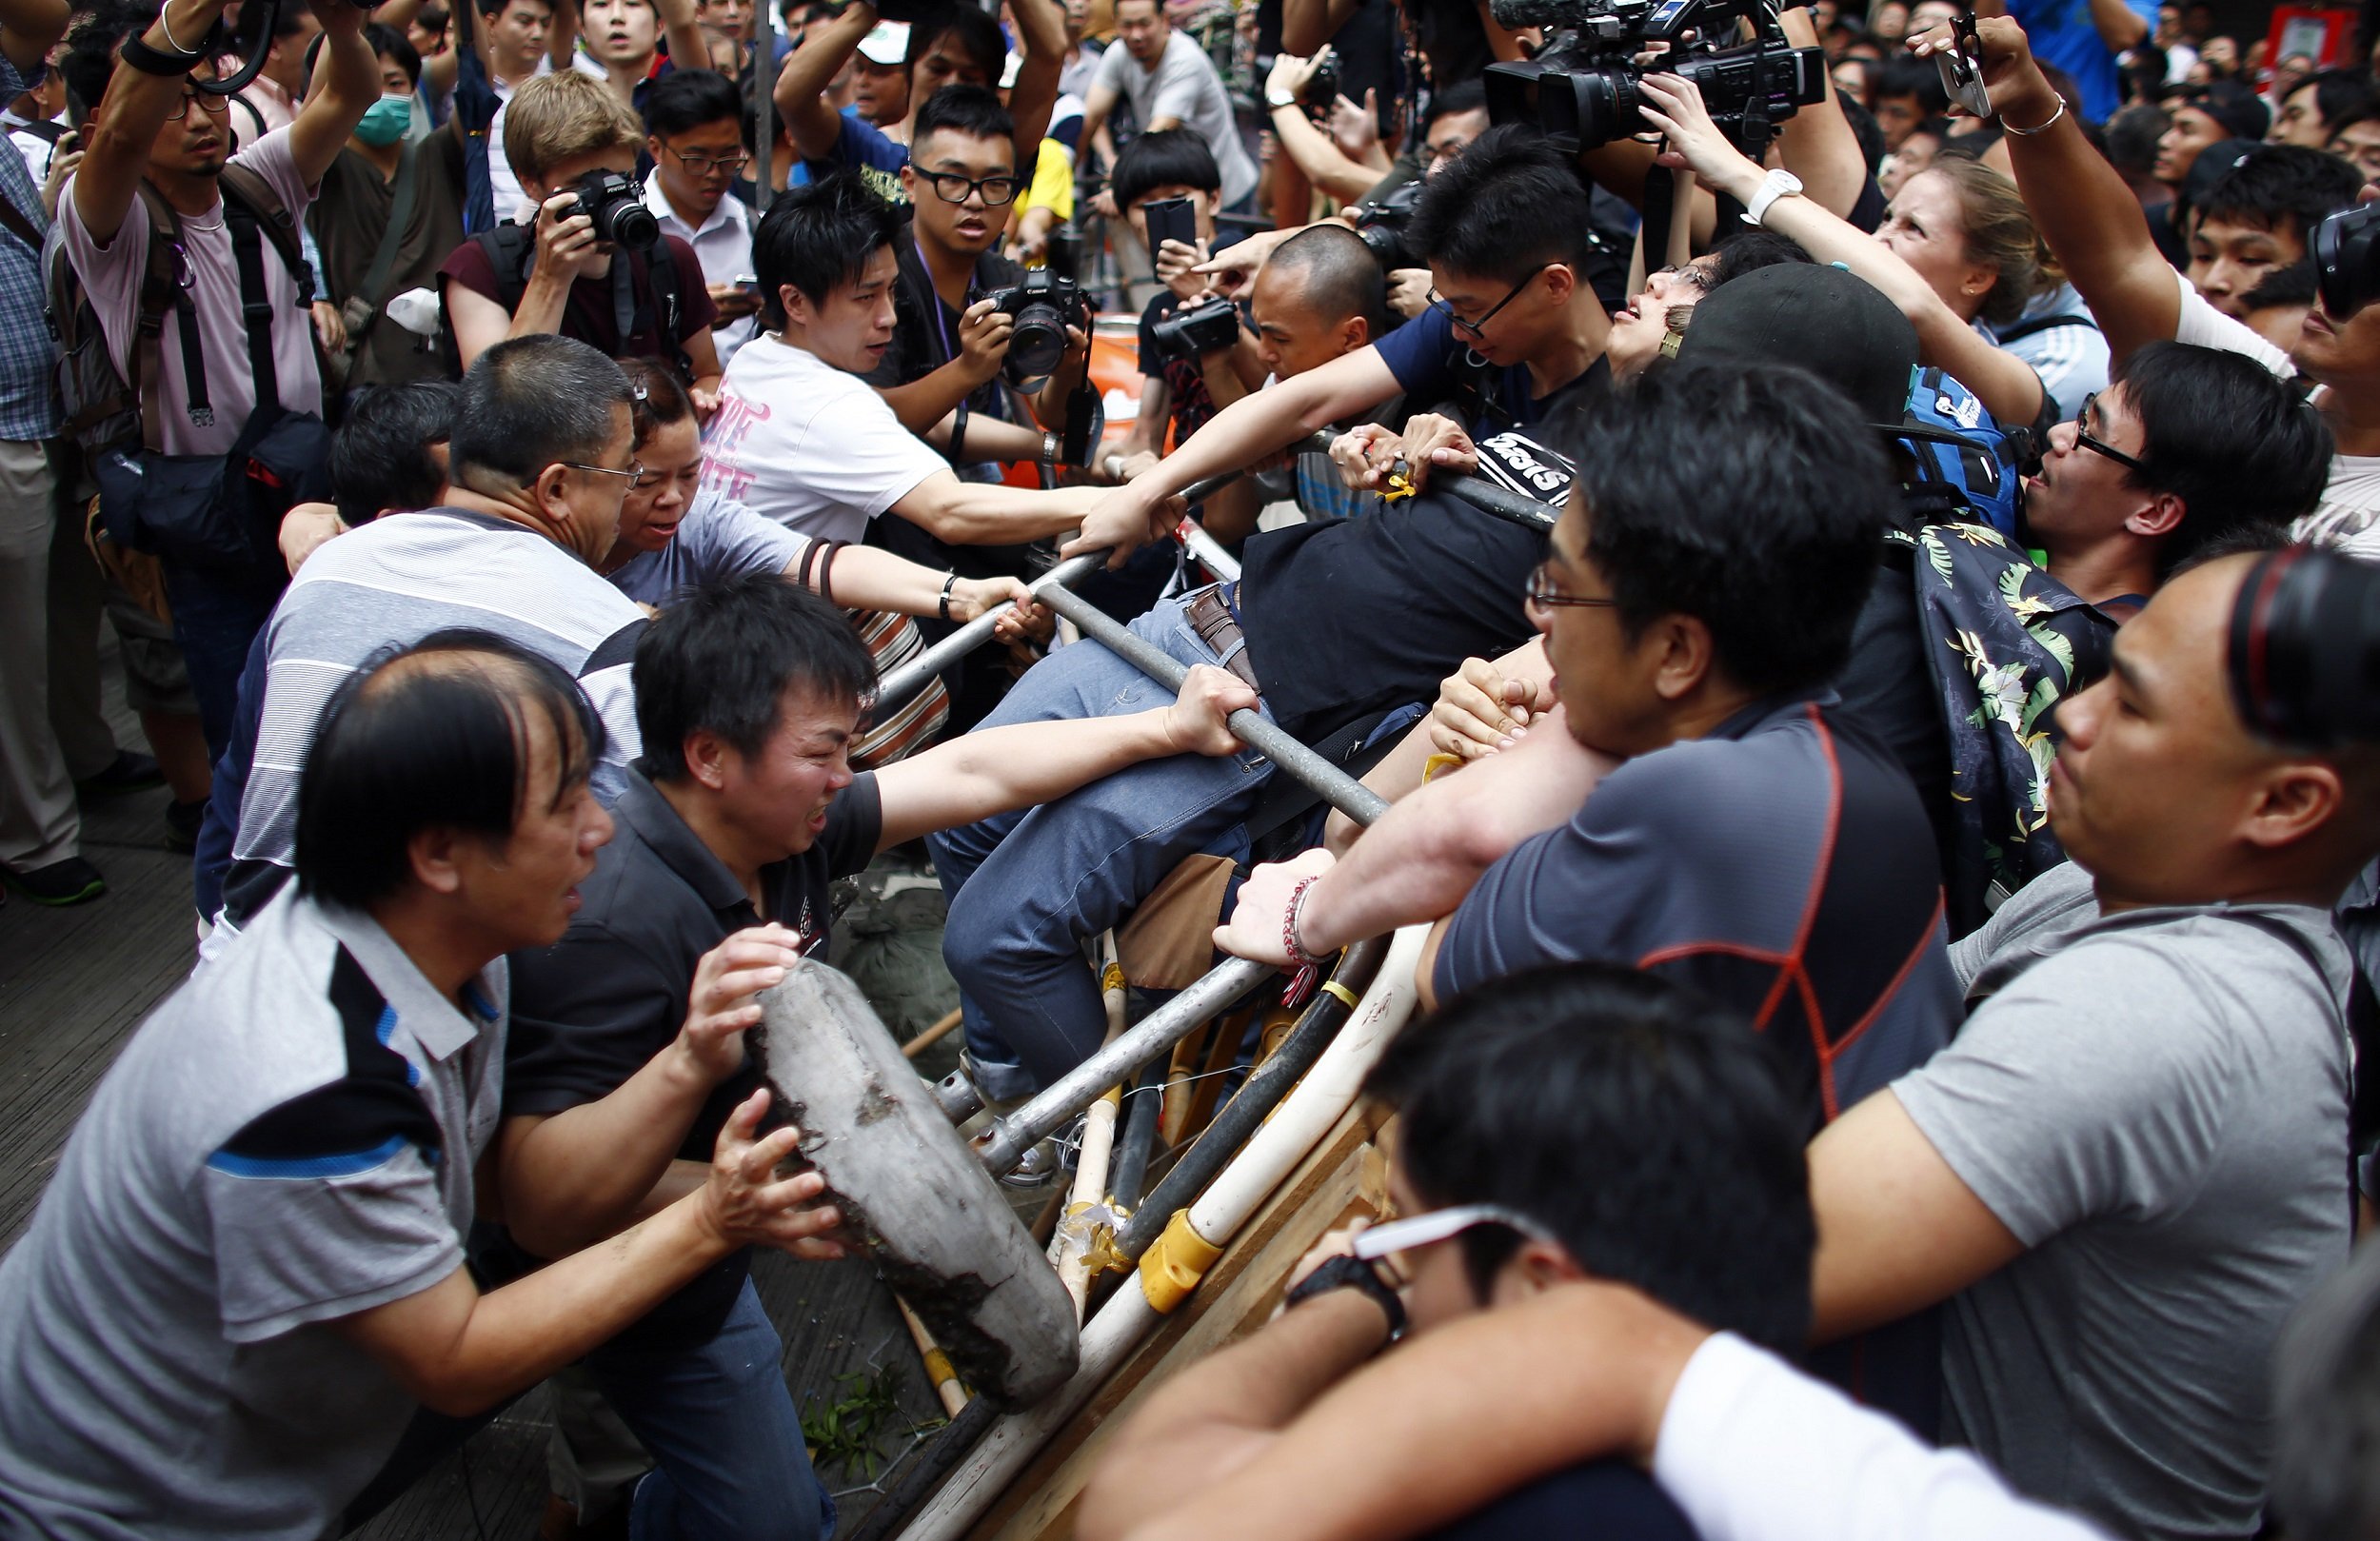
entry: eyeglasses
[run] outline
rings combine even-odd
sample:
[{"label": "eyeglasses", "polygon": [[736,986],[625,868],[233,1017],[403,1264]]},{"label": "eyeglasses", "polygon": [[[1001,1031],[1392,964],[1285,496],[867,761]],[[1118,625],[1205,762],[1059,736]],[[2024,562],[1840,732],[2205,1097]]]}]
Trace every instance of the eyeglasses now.
[{"label": "eyeglasses", "polygon": [[230,96],[200,91],[186,86],[175,107],[168,115],[167,121],[182,121],[186,118],[188,108],[193,101],[197,102],[205,111],[220,116],[228,114]]},{"label": "eyeglasses", "polygon": [[920,173],[931,184],[936,194],[942,201],[955,205],[963,204],[970,195],[980,192],[986,206],[994,207],[1006,206],[1013,201],[1021,180],[1013,175],[998,175],[972,179],[959,173]]},{"label": "eyeglasses", "polygon": [[1571,595],[1561,591],[1554,581],[1550,561],[1540,563],[1531,573],[1525,598],[1530,605],[1544,609],[1565,606],[1579,607],[1616,607],[1618,603],[1616,598]]},{"label": "eyeglasses", "polygon": [[636,485],[645,473],[641,462],[632,460],[626,468],[613,468],[579,463],[558,463],[567,468],[627,479],[632,486]]},{"label": "eyeglasses", "polygon": [[2091,435],[2086,425],[2092,406],[2099,393],[2094,392],[2085,398],[2073,420],[2077,446],[2089,449],[2118,463],[2137,474],[2147,474],[2147,466],[2140,459],[2116,449]]},{"label": "eyeglasses", "polygon": [[1691,263],[1668,266],[1648,275],[1647,287],[1650,288],[1652,279],[1668,278],[1689,286],[1700,294],[1708,294],[1712,287],[1709,270]]},{"label": "eyeglasses", "polygon": [[1549,262],[1540,265],[1515,286],[1506,295],[1476,321],[1468,320],[1456,312],[1451,304],[1437,292],[1434,286],[1427,295],[1428,305],[1443,313],[1455,328],[1468,333],[1475,339],[1483,339],[1484,328],[1497,315],[1533,283],[1535,279],[1557,264]]},{"label": "eyeglasses", "polygon": [[1481,1225],[1497,1225],[1513,1230],[1525,1237],[1557,1246],[1562,1244],[1545,1226],[1514,1209],[1495,1204],[1473,1204],[1446,1208],[1367,1228],[1356,1235],[1349,1247],[1353,1257],[1371,1262],[1444,1241]]},{"label": "eyeglasses", "polygon": [[699,178],[717,173],[732,177],[742,171],[754,159],[750,154],[740,151],[717,157],[684,152],[671,146],[664,145],[680,162],[689,174]]}]

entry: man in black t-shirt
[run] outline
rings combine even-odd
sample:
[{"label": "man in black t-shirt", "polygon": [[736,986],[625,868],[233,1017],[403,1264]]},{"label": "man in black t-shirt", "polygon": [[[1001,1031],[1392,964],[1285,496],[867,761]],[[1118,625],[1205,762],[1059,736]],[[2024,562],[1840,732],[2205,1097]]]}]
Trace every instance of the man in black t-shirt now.
[{"label": "man in black t-shirt", "polygon": [[[1810,1329],[1815,1228],[1797,1116],[1771,1057],[1732,1013],[1643,974],[1607,964],[1571,964],[1485,984],[1398,1035],[1365,1088],[1398,1109],[1399,1133],[1387,1182],[1397,1220],[1327,1237],[1293,1274],[1286,1312],[1251,1338],[1185,1371],[1118,1432],[1086,1488],[1078,1533],[1086,1541],[1110,1541],[1134,1524],[1204,1532],[1223,1518],[1210,1500],[1218,1479],[1300,1430],[1307,1410],[1376,1354],[1400,1321],[1418,1337],[1478,1313],[1497,1313],[1583,1278],[1632,1286],[1689,1318],[1794,1355]],[[1517,1488],[1427,1533],[1436,1541],[1532,1541],[1557,1536],[1693,1541],[1697,1532],[1645,1472],[1621,1459],[1587,1462]]]},{"label": "man in black t-shirt", "polygon": [[[784,966],[827,946],[830,880],[860,871],[879,851],[944,826],[1061,797],[1082,782],[1152,757],[1237,751],[1223,720],[1255,696],[1220,670],[1197,671],[1179,696],[1129,716],[966,738],[856,778],[846,756],[875,674],[870,657],[839,610],[771,573],[702,588],[672,605],[642,637],[634,669],[645,754],[614,809],[617,832],[579,891],[579,910],[557,946],[515,955],[501,1143],[506,1223],[520,1249],[556,1258],[609,1236],[686,1183],[729,1110],[759,1084],[740,1037],[760,1017],[751,996],[782,978]],[[750,1536],[814,1535],[822,1509],[773,1333],[748,1282],[748,1252],[715,1266],[586,1361],[605,1395],[661,1466],[637,1492],[637,1512],[678,1517],[651,1533]]]}]

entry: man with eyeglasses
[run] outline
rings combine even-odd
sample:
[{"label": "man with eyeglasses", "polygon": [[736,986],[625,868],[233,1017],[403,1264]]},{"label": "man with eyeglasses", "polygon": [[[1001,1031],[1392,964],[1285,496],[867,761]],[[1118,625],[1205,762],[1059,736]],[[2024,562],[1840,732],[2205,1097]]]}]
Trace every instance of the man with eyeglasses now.
[{"label": "man with eyeglasses", "polygon": [[440,629],[463,624],[492,631],[550,660],[579,681],[606,722],[608,742],[592,777],[598,798],[608,804],[625,785],[625,768],[640,752],[628,667],[647,613],[595,571],[613,546],[623,501],[642,468],[634,459],[630,388],[619,366],[582,342],[544,333],[497,343],[465,374],[448,447],[449,486],[442,506],[383,516],[320,545],[293,577],[264,635],[264,696],[254,740],[256,750],[233,831],[222,831],[222,809],[210,804],[201,848],[229,850],[220,920],[202,950],[210,958],[280,889],[291,869],[298,781],[324,701],[339,682],[384,647],[407,645]]},{"label": "man with eyeglasses", "polygon": [[755,333],[759,301],[752,286],[751,233],[757,215],[729,190],[752,159],[742,144],[741,99],[731,80],[713,69],[679,69],[659,78],[646,89],[643,109],[646,150],[655,168],[646,180],[645,200],[665,234],[685,242],[699,261],[715,312],[711,339],[722,367]]}]

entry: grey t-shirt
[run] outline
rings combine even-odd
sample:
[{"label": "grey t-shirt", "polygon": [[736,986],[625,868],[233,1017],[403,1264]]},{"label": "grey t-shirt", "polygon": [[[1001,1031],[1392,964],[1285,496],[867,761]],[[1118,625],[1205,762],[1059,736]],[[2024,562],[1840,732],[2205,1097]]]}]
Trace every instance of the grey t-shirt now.
[{"label": "grey t-shirt", "polygon": [[1231,207],[1254,191],[1259,173],[1240,140],[1226,89],[1213,63],[1188,33],[1174,30],[1154,71],[1143,68],[1121,43],[1108,48],[1100,57],[1093,83],[1117,89],[1129,102],[1136,122],[1143,128],[1160,120],[1172,117],[1208,145],[1220,170],[1221,206]]},{"label": "grey t-shirt", "polygon": [[397,1382],[328,1323],[426,1290],[455,1272],[474,1212],[472,1175],[499,1119],[507,977],[501,958],[465,990],[467,1014],[442,997],[373,920],[284,892],[140,1027],[94,1095],[26,1233],[0,1265],[0,1534],[114,1540],[231,1535],[317,1541],[388,1457],[417,1405]]},{"label": "grey t-shirt", "polygon": [[633,601],[664,607],[684,587],[756,571],[782,572],[799,561],[810,539],[705,487],[689,503],[669,543],[658,551],[641,554],[606,576],[611,583]]},{"label": "grey t-shirt", "polygon": [[2075,900],[2089,875],[2059,868],[2003,908],[1989,958],[1969,947],[1957,960],[1971,994],[1989,997],[1949,1048],[1892,1087],[1921,1133],[2029,1251],[1952,1300],[1943,1349],[1945,1438],[1972,1444],[2029,1497],[2077,1510],[2129,1536],[2249,1536],[2258,1528],[2271,1439],[2267,1389],[2272,1345],[2288,1314],[2349,1253],[2347,1001],[2352,964],[2326,912],[2292,904],[2143,909],[2102,918]]}]

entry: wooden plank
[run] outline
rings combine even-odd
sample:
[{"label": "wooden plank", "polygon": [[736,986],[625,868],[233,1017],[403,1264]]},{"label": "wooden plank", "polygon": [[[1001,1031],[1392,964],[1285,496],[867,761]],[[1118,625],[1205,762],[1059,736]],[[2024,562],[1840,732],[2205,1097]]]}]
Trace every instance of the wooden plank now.
[{"label": "wooden plank", "polygon": [[1328,1231],[1358,1215],[1376,1216],[1386,1203],[1385,1159],[1374,1138],[1379,1122],[1372,1106],[1361,1104],[1350,1110],[1233,1240],[1196,1293],[1118,1371],[1076,1417],[1041,1451],[969,1533],[970,1541],[1063,1541],[1072,1534],[1074,1507],[1109,1432],[1172,1373],[1253,1332],[1267,1319],[1295,1263]]}]

